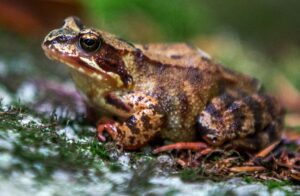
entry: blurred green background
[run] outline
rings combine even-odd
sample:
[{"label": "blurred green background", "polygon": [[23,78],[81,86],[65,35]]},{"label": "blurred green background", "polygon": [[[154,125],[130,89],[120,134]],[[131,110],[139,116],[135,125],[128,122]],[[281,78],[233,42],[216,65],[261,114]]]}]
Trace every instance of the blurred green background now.
[{"label": "blurred green background", "polygon": [[[270,50],[274,50],[277,44],[286,44],[290,43],[299,44],[300,39],[299,37],[300,25],[299,14],[300,2],[295,0],[287,1],[270,0],[262,1],[254,1],[246,2],[234,0],[222,1],[194,0],[186,1],[182,0],[164,1],[155,0],[151,1],[136,0],[126,1],[95,0],[89,1],[82,1],[88,7],[87,14],[92,18],[94,23],[120,34],[142,42],[155,41],[191,41],[196,37],[200,35],[208,35],[223,32],[231,32],[245,40],[248,40],[263,47],[269,47]],[[137,28],[140,31],[136,32]]]}]

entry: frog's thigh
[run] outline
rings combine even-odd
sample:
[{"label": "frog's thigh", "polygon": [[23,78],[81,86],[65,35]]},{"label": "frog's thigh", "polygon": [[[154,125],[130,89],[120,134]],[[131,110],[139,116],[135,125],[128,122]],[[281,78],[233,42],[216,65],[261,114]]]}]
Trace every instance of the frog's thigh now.
[{"label": "frog's thigh", "polygon": [[267,127],[274,123],[276,124],[275,128],[275,132],[280,132],[282,122],[281,121],[282,114],[282,110],[276,100],[272,97],[265,95],[255,94],[241,98],[236,98],[224,93],[222,96],[214,98],[211,102],[201,113],[198,119],[197,126],[198,124],[197,132],[198,130],[200,134],[209,144],[217,146],[222,144],[225,142],[245,138],[260,132],[268,132]]},{"label": "frog's thigh", "polygon": [[118,133],[118,142],[123,148],[128,149],[136,149],[147,144],[159,131],[159,127],[161,126],[162,122],[162,116],[154,111],[154,110],[149,109],[145,109],[135,113],[130,117],[117,127]]}]

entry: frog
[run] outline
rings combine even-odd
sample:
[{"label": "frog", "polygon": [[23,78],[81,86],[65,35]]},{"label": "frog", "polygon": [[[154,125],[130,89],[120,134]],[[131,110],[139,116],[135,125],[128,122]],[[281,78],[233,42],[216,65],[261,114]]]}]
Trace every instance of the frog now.
[{"label": "frog", "polygon": [[164,43],[134,44],[107,32],[94,28],[85,26],[78,17],[70,16],[65,19],[62,27],[51,31],[42,42],[42,47],[47,57],[66,65],[76,86],[91,108],[101,112],[102,116],[97,125],[97,138],[103,143],[109,137],[124,150],[137,150],[156,140],[171,142],[170,144],[162,145],[155,149],[156,153],[170,150],[183,149],[199,151],[210,147],[217,148],[229,147],[234,149],[258,151],[281,139],[283,125],[284,109],[275,97],[265,92],[257,79],[230,69],[212,59],[208,54],[194,46],[184,43]]}]

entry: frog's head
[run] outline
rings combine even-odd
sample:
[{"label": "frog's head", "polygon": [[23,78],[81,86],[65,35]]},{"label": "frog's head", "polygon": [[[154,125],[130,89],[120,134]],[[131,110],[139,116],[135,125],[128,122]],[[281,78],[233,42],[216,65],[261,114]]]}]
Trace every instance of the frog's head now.
[{"label": "frog's head", "polygon": [[124,60],[127,55],[136,50],[134,46],[108,33],[83,26],[80,20],[76,17],[69,17],[65,19],[64,25],[61,28],[53,30],[47,35],[42,44],[42,47],[49,58],[57,60],[65,64],[86,76],[98,82],[104,83],[112,88],[130,88],[133,84],[132,77],[128,71],[127,64]]}]

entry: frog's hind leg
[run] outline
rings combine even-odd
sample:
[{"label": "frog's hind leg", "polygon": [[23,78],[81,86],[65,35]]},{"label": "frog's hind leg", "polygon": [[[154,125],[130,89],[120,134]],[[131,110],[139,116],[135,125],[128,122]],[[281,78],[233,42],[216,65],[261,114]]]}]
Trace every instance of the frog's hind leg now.
[{"label": "frog's hind leg", "polygon": [[[269,144],[273,140],[279,139],[281,134],[283,110],[275,99],[270,96],[262,94],[254,94],[250,96],[236,97],[228,94],[224,94],[215,98],[211,102],[201,113],[197,122],[197,130],[205,141],[214,146],[219,146],[226,142],[240,144],[240,146],[251,146],[259,148]],[[262,145],[262,141],[264,141],[264,145]],[[267,137],[271,139],[266,139]]]},{"label": "frog's hind leg", "polygon": [[247,137],[231,141],[229,145],[231,147],[237,149],[255,150],[259,150],[264,148],[268,146],[276,141],[280,141],[282,127],[282,123],[283,124],[281,120],[271,122],[264,130],[258,131],[254,134],[247,136]]}]

